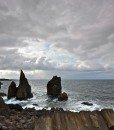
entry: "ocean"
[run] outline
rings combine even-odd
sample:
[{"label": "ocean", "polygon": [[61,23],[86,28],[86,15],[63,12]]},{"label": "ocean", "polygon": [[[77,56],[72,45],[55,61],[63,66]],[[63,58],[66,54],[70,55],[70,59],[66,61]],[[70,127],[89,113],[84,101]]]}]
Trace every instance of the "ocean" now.
[{"label": "ocean", "polygon": [[[5,102],[5,103],[9,104],[10,103],[16,104],[17,103],[21,105],[22,105],[23,108],[33,108],[33,107],[38,110],[41,109],[46,108],[44,109],[49,109],[53,107],[59,107],[64,109],[65,110],[75,111],[77,112],[83,110],[89,110],[91,111],[96,110],[100,110],[104,108],[110,108],[114,109],[114,80],[62,80],[62,90],[63,92],[67,92],[69,99],[68,97],[68,101],[61,102],[56,99],[51,99],[47,96],[46,91],[47,90],[46,87],[48,80],[29,80],[29,84],[31,85],[32,91],[32,92],[34,96],[33,98],[25,101],[20,101],[13,98],[9,100],[8,100],[6,96],[4,97],[3,98]],[[3,84],[1,88],[1,91],[5,92],[7,95],[8,89],[8,87],[11,82],[12,81],[3,81]],[[94,106],[86,106],[81,103],[86,101],[94,104],[92,105]],[[18,87],[19,82],[18,80],[14,80]]]}]

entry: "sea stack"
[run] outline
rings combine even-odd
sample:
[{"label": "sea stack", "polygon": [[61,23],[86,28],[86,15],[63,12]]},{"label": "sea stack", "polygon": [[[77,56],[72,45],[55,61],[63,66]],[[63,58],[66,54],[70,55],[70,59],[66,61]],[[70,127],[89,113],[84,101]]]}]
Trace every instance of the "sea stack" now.
[{"label": "sea stack", "polygon": [[14,97],[16,97],[17,90],[16,85],[14,81],[12,81],[8,89],[8,99],[10,99]]},{"label": "sea stack", "polygon": [[54,77],[48,82],[47,87],[47,95],[54,97],[59,97],[57,96],[61,94],[61,88],[62,90],[61,83],[61,78],[56,76],[52,76]]},{"label": "sea stack", "polygon": [[27,77],[26,79],[25,75],[21,69],[20,78],[19,85],[17,89],[16,99],[21,100],[25,100],[29,98],[32,98],[33,96],[33,94],[31,92],[31,87],[28,82]]}]

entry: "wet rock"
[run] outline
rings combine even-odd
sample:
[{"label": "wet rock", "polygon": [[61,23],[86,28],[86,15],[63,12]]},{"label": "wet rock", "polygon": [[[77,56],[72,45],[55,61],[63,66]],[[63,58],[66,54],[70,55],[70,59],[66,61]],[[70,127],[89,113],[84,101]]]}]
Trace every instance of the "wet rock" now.
[{"label": "wet rock", "polygon": [[0,110],[3,109],[9,109],[9,108],[4,102],[3,98],[0,96]]},{"label": "wet rock", "polygon": [[16,97],[17,90],[16,85],[14,81],[12,81],[8,89],[8,99],[10,99],[14,97]]},{"label": "wet rock", "polygon": [[64,92],[62,93],[58,96],[58,101],[67,101],[68,100],[68,96],[67,93]]},{"label": "wet rock", "polygon": [[62,87],[61,86],[61,78],[56,76],[52,76],[54,77],[48,82],[47,87],[47,95],[55,97],[59,97],[57,96],[60,95]]},{"label": "wet rock", "polygon": [[20,82],[18,87],[17,90],[16,99],[21,100],[25,100],[29,98],[32,98],[33,96],[33,94],[31,92],[31,87],[28,82],[27,77],[26,79],[25,75],[21,69],[20,80]]},{"label": "wet rock", "polygon": [[8,96],[4,93],[1,93],[0,91],[0,96]]},{"label": "wet rock", "polygon": [[0,80],[0,88],[1,90],[1,86],[3,83],[2,84]]},{"label": "wet rock", "polygon": [[39,105],[35,103],[32,105],[37,106]]},{"label": "wet rock", "polygon": [[5,104],[2,97],[0,95],[0,106],[1,108],[4,104],[5,106]]},{"label": "wet rock", "polygon": [[82,102],[83,105],[92,106],[93,106],[93,104],[88,102]]},{"label": "wet rock", "polygon": [[8,105],[10,109],[14,109],[19,111],[23,110],[22,106],[21,106],[18,104],[8,104]]}]

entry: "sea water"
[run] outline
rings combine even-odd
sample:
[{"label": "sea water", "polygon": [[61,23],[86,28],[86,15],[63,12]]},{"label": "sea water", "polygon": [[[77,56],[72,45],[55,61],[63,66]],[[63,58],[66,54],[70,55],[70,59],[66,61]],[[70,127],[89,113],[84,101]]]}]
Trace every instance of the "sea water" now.
[{"label": "sea water", "polygon": [[[32,99],[25,100],[21,101],[17,100],[14,98],[8,100],[6,96],[4,97],[3,97],[5,102],[8,104],[12,103],[14,104],[18,103],[18,104],[22,105],[23,108],[34,108],[38,110],[43,108],[48,109],[55,107],[63,108],[65,110],[75,111],[88,110],[92,111],[95,110],[99,110],[105,108],[110,108],[114,109],[114,80],[62,80],[62,91],[67,93],[69,98],[68,97],[68,101],[61,102],[56,99],[50,99],[47,95],[47,91],[46,87],[48,80],[29,80],[29,84],[31,85],[33,95],[34,95]],[[6,93],[8,92],[8,87],[11,82],[12,81],[3,81],[3,84],[1,90]],[[83,105],[82,102],[88,102],[93,103],[93,106],[91,106]],[[19,82],[18,80],[14,80],[18,87]]]}]

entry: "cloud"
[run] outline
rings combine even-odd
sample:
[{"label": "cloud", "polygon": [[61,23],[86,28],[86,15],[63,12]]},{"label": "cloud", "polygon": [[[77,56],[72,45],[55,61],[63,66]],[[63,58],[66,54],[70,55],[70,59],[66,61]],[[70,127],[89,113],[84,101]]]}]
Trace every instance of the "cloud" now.
[{"label": "cloud", "polygon": [[[67,1],[65,0],[47,0],[49,1],[41,0],[6,0],[1,0],[0,3],[0,67],[1,71],[8,70],[9,72],[16,71],[22,69],[26,70],[29,74],[37,75],[38,71],[42,71],[42,79],[53,73],[59,74],[63,73],[62,76],[66,78],[68,77],[71,78],[77,77],[78,74],[82,79],[84,74],[85,79],[89,72],[90,74],[90,78],[92,74],[96,79],[96,72],[101,72],[98,77],[108,77],[112,76],[111,72],[114,72],[114,57],[113,59],[114,51],[114,14],[114,1],[112,0],[107,1],[107,0],[72,0]],[[100,76],[100,74],[103,75],[105,76]]]}]

